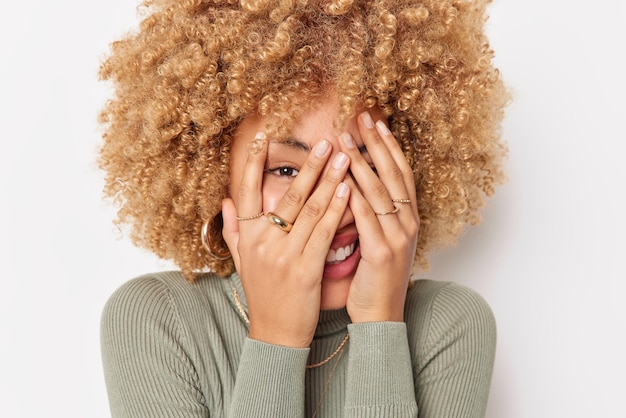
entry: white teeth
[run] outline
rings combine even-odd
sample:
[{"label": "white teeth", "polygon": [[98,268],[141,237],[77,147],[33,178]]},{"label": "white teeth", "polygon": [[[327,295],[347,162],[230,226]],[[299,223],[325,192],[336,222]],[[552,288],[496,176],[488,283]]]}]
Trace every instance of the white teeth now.
[{"label": "white teeth", "polygon": [[343,261],[353,253],[355,248],[355,242],[344,247],[339,248],[335,250],[330,249],[327,255],[326,260],[327,263],[338,262]]}]

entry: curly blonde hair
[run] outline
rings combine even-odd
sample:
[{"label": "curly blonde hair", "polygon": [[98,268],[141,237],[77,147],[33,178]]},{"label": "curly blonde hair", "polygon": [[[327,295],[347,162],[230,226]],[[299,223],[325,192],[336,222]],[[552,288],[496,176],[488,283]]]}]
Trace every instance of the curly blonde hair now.
[{"label": "curly blonde hair", "polygon": [[99,118],[104,130],[99,164],[106,174],[104,194],[119,205],[117,224],[130,226],[132,242],[176,263],[191,282],[198,271],[211,270],[223,276],[234,272],[232,260],[214,260],[201,248],[200,232],[203,222],[219,213],[222,199],[228,194],[230,149],[238,122],[251,113],[282,118],[286,127],[332,87],[340,103],[337,124],[350,118],[357,104],[381,108],[415,173],[421,226],[415,260],[416,266],[427,269],[429,252],[455,243],[466,225],[480,222],[479,208],[503,179],[502,159],[507,150],[500,138],[500,127],[508,96],[498,70],[492,64],[493,53],[484,33],[487,0],[144,0],[140,29],[113,43],[98,75],[112,83],[115,96],[107,102]]}]

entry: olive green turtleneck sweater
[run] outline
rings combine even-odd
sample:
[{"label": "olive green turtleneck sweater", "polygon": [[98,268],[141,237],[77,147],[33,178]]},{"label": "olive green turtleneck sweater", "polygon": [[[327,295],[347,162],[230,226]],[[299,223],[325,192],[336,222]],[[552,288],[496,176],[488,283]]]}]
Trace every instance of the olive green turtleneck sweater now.
[{"label": "olive green turtleneck sweater", "polygon": [[[374,323],[352,324],[346,310],[322,311],[313,343],[309,349],[297,349],[272,345],[247,338],[248,327],[236,305],[232,289],[237,289],[244,310],[246,303],[239,277],[219,278],[206,274],[191,285],[176,271],[142,276],[126,283],[111,296],[103,311],[101,335],[103,361],[112,417],[310,417],[317,411],[317,417],[419,417],[425,418],[484,417],[495,349],[495,325],[491,311],[483,299],[474,292],[453,283],[419,280],[408,291],[404,323]],[[351,335],[344,349],[323,366],[307,369],[305,365],[319,362],[333,353],[347,333]]]}]

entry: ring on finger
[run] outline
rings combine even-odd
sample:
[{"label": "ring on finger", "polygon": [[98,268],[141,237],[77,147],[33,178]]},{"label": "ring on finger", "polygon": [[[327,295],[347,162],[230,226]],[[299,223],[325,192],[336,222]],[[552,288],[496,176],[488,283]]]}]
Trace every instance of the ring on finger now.
[{"label": "ring on finger", "polygon": [[272,212],[269,212],[266,216],[268,220],[269,223],[277,227],[283,231],[288,233],[289,232],[290,232],[293,227],[293,223],[288,221],[284,219]]},{"label": "ring on finger", "polygon": [[392,199],[392,202],[397,203],[411,203],[411,200],[409,199]]},{"label": "ring on finger", "polygon": [[262,217],[264,214],[264,212],[262,211],[256,214],[256,215],[244,217],[237,216],[236,220],[237,219],[239,221],[244,221],[256,219]]},{"label": "ring on finger", "polygon": [[398,212],[399,211],[399,207],[395,205],[394,204],[394,208],[392,211],[384,212],[375,212],[375,215],[380,216],[382,216],[390,214],[394,214]]}]

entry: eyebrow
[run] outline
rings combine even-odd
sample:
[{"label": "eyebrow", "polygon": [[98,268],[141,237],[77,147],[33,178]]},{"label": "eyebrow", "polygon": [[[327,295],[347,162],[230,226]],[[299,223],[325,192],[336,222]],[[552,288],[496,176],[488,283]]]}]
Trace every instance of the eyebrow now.
[{"label": "eyebrow", "polygon": [[[276,144],[280,144],[288,146],[297,150],[302,151],[308,153],[311,151],[311,147],[307,144],[294,138],[286,138],[282,140],[270,141]],[[364,144],[360,146],[359,145],[358,150],[360,154],[364,154],[368,153],[366,146]]]},{"label": "eyebrow", "polygon": [[276,144],[285,145],[299,151],[302,151],[308,153],[311,151],[311,147],[307,144],[303,142],[293,138],[284,138],[286,139],[279,140],[269,141]]}]

